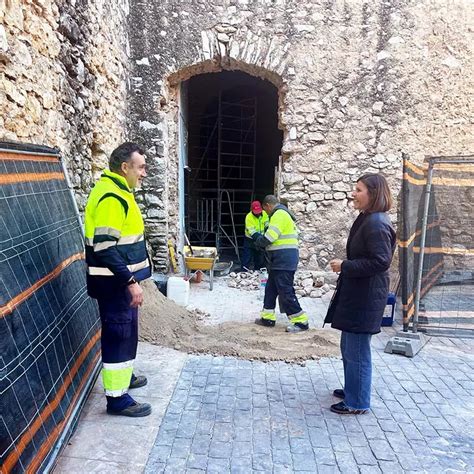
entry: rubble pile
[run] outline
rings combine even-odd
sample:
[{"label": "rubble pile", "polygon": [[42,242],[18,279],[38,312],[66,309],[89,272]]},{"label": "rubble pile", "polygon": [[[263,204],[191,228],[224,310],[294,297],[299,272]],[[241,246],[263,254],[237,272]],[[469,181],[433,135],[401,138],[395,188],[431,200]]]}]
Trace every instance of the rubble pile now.
[{"label": "rubble pile", "polygon": [[[297,271],[295,277],[295,291],[298,296],[306,296],[314,298],[319,298],[328,292],[335,289],[335,284],[337,280],[337,275],[333,273],[320,271]],[[229,287],[241,289],[248,291],[259,289],[261,274],[257,271],[251,271],[247,272],[234,272],[230,273],[227,283]]]},{"label": "rubble pile", "polygon": [[227,281],[229,287],[242,289],[248,291],[255,290],[259,290],[260,278],[260,272],[256,271],[250,271],[248,272],[231,272]]},{"label": "rubble pile", "polygon": [[308,296],[314,298],[319,298],[330,291],[335,289],[335,284],[337,280],[337,275],[331,272],[315,271],[297,271],[295,277],[295,291],[298,296]]}]

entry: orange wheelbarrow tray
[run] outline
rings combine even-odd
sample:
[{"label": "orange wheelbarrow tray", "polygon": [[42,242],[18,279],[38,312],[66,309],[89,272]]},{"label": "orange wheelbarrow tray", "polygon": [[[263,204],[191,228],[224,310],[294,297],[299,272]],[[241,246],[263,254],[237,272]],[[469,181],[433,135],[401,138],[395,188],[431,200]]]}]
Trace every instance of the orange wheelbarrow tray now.
[{"label": "orange wheelbarrow tray", "polygon": [[199,270],[204,271],[209,271],[210,280],[210,290],[213,289],[214,266],[218,258],[216,247],[204,247],[192,246],[193,252],[192,255],[189,246],[184,246],[183,249],[184,260],[186,269],[186,276],[190,278]]}]

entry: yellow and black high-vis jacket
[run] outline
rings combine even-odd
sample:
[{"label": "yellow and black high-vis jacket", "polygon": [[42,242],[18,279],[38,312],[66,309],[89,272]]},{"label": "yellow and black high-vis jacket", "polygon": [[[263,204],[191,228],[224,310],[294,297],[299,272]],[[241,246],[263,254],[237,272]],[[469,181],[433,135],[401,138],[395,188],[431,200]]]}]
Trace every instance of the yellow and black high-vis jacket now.
[{"label": "yellow and black high-vis jacket", "polygon": [[144,225],[140,210],[130,189],[125,178],[106,169],[92,190],[89,196],[85,211],[85,228],[88,295],[94,298],[102,298],[113,297],[114,292],[123,288],[133,277],[138,282],[151,276],[151,267],[144,239]]},{"label": "yellow and black high-vis jacket", "polygon": [[267,266],[269,270],[279,270],[296,271],[298,264],[299,257],[298,244],[298,232],[294,216],[285,206],[278,204],[269,216],[269,224],[265,234],[260,236],[255,241],[256,248],[265,248],[267,260]]}]

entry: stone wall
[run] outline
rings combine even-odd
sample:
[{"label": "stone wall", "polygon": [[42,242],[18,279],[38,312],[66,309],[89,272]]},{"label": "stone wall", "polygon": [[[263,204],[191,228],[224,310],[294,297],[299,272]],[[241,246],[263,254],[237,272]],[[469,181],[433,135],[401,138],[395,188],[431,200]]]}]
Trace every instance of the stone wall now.
[{"label": "stone wall", "polygon": [[178,202],[178,106],[180,82],[200,73],[236,69],[272,82],[279,90],[279,126],[284,131],[282,195],[296,213],[302,233],[301,263],[311,270],[325,269],[329,258],[342,255],[348,229],[355,215],[347,200],[355,178],[365,171],[383,171],[388,177],[394,193],[398,194],[402,151],[418,163],[428,154],[463,154],[474,149],[470,131],[473,90],[472,75],[472,9],[469,0],[440,0],[367,2],[362,0],[307,1],[293,0],[219,0],[194,2],[138,0],[0,0],[0,138],[58,146],[66,157],[81,208],[90,187],[114,146],[126,137],[140,141],[148,150],[149,174],[139,198],[145,209],[148,238],[153,245],[154,259],[160,268],[167,265],[167,239],[177,233],[179,223]]},{"label": "stone wall", "polygon": [[30,142],[59,147],[65,157],[81,208],[94,179],[107,162],[107,155],[124,138],[126,122],[127,26],[128,0],[109,2],[101,0],[0,0],[0,139]]},{"label": "stone wall", "polygon": [[471,42],[469,38],[473,15],[468,1],[441,0],[373,2],[350,0],[300,2],[295,0],[184,2],[159,2],[146,0],[131,3],[130,24],[144,26],[131,29],[132,86],[130,103],[132,129],[149,148],[152,167],[145,194],[148,198],[148,222],[157,253],[154,260],[161,265],[166,264],[166,238],[177,230],[177,83],[201,72],[238,69],[273,82],[280,92],[280,126],[284,132],[282,195],[297,214],[302,235],[301,261],[310,269],[325,268],[330,257],[341,256],[348,229],[354,217],[347,198],[357,176],[366,171],[381,171],[388,177],[394,193],[398,195],[401,171],[401,153],[405,151],[414,161],[422,161],[426,154],[465,153],[473,149],[469,111],[473,95]]}]

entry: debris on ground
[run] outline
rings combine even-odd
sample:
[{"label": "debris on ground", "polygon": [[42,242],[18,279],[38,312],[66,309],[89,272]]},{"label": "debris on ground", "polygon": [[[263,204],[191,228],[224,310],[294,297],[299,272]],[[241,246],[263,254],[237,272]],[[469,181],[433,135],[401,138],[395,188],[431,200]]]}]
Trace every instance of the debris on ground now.
[{"label": "debris on ground", "polygon": [[[298,296],[306,296],[314,298],[320,298],[325,294],[334,289],[337,278],[336,274],[330,272],[318,271],[297,271],[295,275],[294,285],[295,291]],[[231,272],[226,284],[230,287],[250,291],[259,289],[261,274],[259,271],[250,271],[246,272]]]},{"label": "debris on ground", "polygon": [[231,272],[227,281],[228,286],[232,288],[236,288],[246,290],[246,291],[257,290],[259,289],[261,274],[257,271],[250,271],[246,272]]},{"label": "debris on ground", "polygon": [[179,306],[161,294],[152,280],[148,280],[142,283],[144,294],[144,302],[139,315],[140,340],[190,353],[203,353],[218,356],[233,356],[249,360],[280,361],[303,363],[307,360],[339,355],[339,334],[330,330],[313,329],[297,334],[289,334],[285,332],[285,325],[279,324],[273,328],[260,327],[252,323],[227,322],[217,325],[207,325],[202,321],[207,317],[205,312],[195,310],[191,311]]}]

